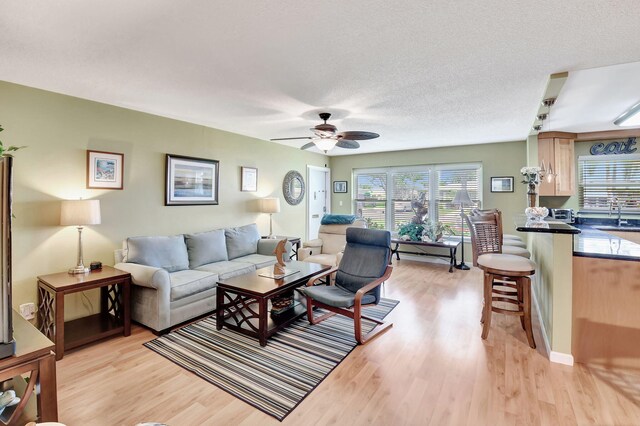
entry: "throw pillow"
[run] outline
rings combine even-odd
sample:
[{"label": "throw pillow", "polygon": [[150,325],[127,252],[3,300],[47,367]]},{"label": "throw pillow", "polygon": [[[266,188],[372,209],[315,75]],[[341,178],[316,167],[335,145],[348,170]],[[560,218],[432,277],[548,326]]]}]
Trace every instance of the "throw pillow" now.
[{"label": "throw pillow", "polygon": [[225,229],[225,233],[228,256],[228,259],[231,260],[239,257],[257,253],[257,244],[261,237],[256,224],[256,223],[239,227]]},{"label": "throw pillow", "polygon": [[191,234],[186,234],[185,239],[187,247],[189,259],[189,265],[190,269],[194,269],[200,266],[211,263],[228,260],[225,233],[225,229],[214,230],[214,231]]},{"label": "throw pillow", "polygon": [[169,272],[173,272],[182,270],[189,269],[189,260],[183,234],[175,236],[131,237],[127,239],[127,262],[162,268]]}]

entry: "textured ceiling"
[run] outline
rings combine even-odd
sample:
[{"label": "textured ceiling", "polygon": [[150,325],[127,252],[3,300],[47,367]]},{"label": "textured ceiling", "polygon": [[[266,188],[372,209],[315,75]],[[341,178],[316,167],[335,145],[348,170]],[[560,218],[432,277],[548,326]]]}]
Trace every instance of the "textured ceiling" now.
[{"label": "textured ceiling", "polygon": [[[317,111],[334,112],[339,130],[366,130],[382,134],[379,139],[361,142],[361,150],[334,149],[333,155],[526,139],[549,74],[636,61],[640,59],[639,23],[640,1],[569,0],[555,1],[468,0],[464,1],[312,0],[254,1],[84,0],[47,2],[26,0],[0,3],[0,79],[214,127],[264,139],[308,135],[308,128],[318,123]],[[285,143],[301,147],[304,141]]]}]

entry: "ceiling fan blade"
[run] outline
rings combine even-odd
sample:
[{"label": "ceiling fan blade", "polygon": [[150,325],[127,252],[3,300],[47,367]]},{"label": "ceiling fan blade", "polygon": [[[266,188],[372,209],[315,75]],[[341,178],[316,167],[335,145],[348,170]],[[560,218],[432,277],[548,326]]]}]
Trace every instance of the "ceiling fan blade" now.
[{"label": "ceiling fan blade", "polygon": [[360,147],[360,145],[357,141],[341,139],[336,144],[337,147],[348,149],[356,149]]},{"label": "ceiling fan blade", "polygon": [[312,139],[312,137],[292,137],[290,138],[278,138],[270,139],[270,141],[276,141],[291,140],[308,139]]},{"label": "ceiling fan blade", "polygon": [[299,149],[304,150],[305,150],[315,146],[315,143],[311,142],[309,143],[308,143],[304,145]]},{"label": "ceiling fan blade", "polygon": [[377,138],[381,135],[376,133],[363,131],[345,131],[337,134],[338,137],[342,137],[343,139],[354,140],[365,140]]}]

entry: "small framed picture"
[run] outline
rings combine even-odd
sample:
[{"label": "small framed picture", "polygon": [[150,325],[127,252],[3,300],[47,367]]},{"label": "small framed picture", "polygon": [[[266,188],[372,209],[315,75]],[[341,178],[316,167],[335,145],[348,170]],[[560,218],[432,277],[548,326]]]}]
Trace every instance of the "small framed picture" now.
[{"label": "small framed picture", "polygon": [[120,153],[116,153],[99,151],[87,150],[87,178],[86,187],[92,189],[110,189],[123,190],[123,176],[124,154]]},{"label": "small framed picture", "polygon": [[347,193],[347,181],[334,181],[333,184],[333,192],[336,193]]},{"label": "small framed picture", "polygon": [[491,192],[497,193],[504,192],[514,192],[514,177],[512,176],[508,177],[502,176],[500,177],[491,177]]},{"label": "small framed picture", "polygon": [[166,159],[166,182],[165,205],[169,206],[180,205],[218,205],[218,189],[219,163],[217,160],[180,156],[167,154]]},{"label": "small framed picture", "polygon": [[258,169],[253,167],[247,167],[241,166],[241,191],[250,192],[257,192],[257,181]]}]

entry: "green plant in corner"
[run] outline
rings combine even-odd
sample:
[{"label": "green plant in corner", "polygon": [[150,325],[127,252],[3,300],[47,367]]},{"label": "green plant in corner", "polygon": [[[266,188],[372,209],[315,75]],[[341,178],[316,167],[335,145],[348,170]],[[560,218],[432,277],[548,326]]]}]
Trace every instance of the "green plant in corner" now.
[{"label": "green plant in corner", "polygon": [[[27,146],[10,146],[5,148],[5,147],[2,141],[0,139],[0,157],[12,157],[11,151],[12,152],[13,152],[26,147]],[[0,124],[0,133],[4,130]]]}]

